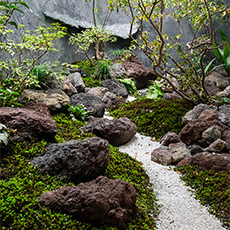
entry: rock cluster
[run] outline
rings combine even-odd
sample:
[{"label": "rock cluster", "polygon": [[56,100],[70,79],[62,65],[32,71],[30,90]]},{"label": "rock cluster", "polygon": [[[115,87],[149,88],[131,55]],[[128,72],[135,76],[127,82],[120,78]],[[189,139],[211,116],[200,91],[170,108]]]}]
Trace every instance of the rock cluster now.
[{"label": "rock cluster", "polygon": [[229,124],[230,120],[230,105],[223,105],[219,107],[204,105],[206,104],[199,104],[186,114],[183,120],[184,126],[179,134],[179,135],[171,132],[167,133],[161,140],[161,147],[152,151],[151,159],[156,162],[165,165],[173,164],[184,165],[188,163],[192,165],[197,165],[202,169],[226,170],[230,172],[230,128]]}]

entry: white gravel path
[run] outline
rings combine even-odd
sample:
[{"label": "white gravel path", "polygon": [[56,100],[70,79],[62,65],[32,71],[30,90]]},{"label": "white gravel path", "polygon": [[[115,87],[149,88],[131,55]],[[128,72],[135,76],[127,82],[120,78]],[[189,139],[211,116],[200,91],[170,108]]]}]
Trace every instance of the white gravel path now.
[{"label": "white gravel path", "polygon": [[152,141],[150,137],[143,136],[137,133],[133,139],[126,144],[119,147],[119,150],[126,153],[135,158],[143,163],[143,166],[150,178],[150,182],[154,184],[154,192],[158,200],[158,203],[162,205],[157,222],[157,226],[159,230],[224,230],[219,220],[214,216],[209,214],[207,208],[201,205],[192,195],[192,191],[184,185],[184,182],[180,179],[180,175],[169,167],[161,165],[151,161],[151,153],[155,148],[159,147],[159,143]]}]

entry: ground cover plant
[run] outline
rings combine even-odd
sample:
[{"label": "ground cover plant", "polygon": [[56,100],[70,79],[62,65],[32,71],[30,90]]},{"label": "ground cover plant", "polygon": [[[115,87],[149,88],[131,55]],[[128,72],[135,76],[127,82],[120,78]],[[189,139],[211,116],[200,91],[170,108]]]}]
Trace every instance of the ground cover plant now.
[{"label": "ground cover plant", "polygon": [[199,199],[202,205],[208,205],[210,208],[210,212],[220,218],[224,226],[228,229],[230,226],[230,183],[229,185],[230,177],[230,173],[224,172],[218,172],[211,170],[204,171],[200,170],[195,166],[186,165],[186,166],[174,168],[178,171],[182,173],[182,180],[184,180],[187,185],[196,190],[195,194],[195,198]]},{"label": "ground cover plant", "polygon": [[161,100],[154,101],[150,99],[142,98],[132,102],[123,104],[117,109],[109,113],[116,118],[123,117],[127,117],[133,122],[137,125],[137,130],[141,133],[158,139],[160,138],[169,131],[175,132],[177,133],[181,130],[182,126],[182,118],[188,111],[192,109],[192,105],[186,101],[177,99],[165,101]]},{"label": "ground cover plant", "polygon": [[[158,214],[155,196],[152,191],[149,179],[139,162],[125,154],[118,151],[117,148],[110,146],[110,159],[109,164],[105,172],[106,176],[112,179],[121,179],[127,181],[134,186],[137,192],[137,212],[131,223],[129,223],[113,227],[105,225],[99,226],[94,226],[88,223],[82,223],[74,219],[69,215],[59,212],[55,212],[46,207],[43,207],[38,204],[38,199],[42,193],[59,188],[60,186],[73,185],[75,184],[47,175],[45,177],[38,173],[38,169],[31,166],[30,161],[36,156],[43,155],[47,146],[50,144],[43,140],[39,142],[10,144],[9,149],[4,155],[1,162],[1,176],[0,185],[2,194],[0,199],[1,205],[1,229],[83,229],[142,229],[155,229],[155,222],[154,217]],[[83,135],[80,128],[85,122],[77,120],[73,121],[69,115],[60,114],[54,116],[58,126],[58,133],[55,138],[58,143],[74,139],[80,140],[93,135],[89,133]]]}]

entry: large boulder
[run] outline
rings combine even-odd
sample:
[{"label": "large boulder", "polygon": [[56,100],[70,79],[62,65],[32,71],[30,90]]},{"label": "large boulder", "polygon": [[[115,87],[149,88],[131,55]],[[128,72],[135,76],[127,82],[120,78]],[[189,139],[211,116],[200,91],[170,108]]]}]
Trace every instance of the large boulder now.
[{"label": "large boulder", "polygon": [[13,136],[11,136],[12,141],[18,142],[21,141],[31,141],[41,139],[53,140],[55,135],[57,134],[57,129],[56,122],[51,118],[49,114],[42,113],[32,109],[27,108],[16,108],[2,107],[4,108],[0,108],[0,123],[1,123],[7,126],[7,127],[16,131]]},{"label": "large boulder", "polygon": [[72,106],[74,106],[83,105],[87,110],[89,115],[96,117],[103,117],[105,110],[105,105],[103,101],[98,97],[91,94],[83,93],[78,93],[80,94],[76,94],[72,96],[71,95],[70,102]]},{"label": "large boulder", "polygon": [[117,146],[119,146],[126,143],[133,138],[137,131],[136,125],[129,120],[128,118],[122,117],[118,119],[116,119],[110,120],[106,118],[94,118],[90,119],[89,124],[84,127],[83,126],[83,131],[86,132],[92,132],[96,135],[109,141],[110,144]]},{"label": "large boulder", "polygon": [[110,92],[111,92],[118,96],[124,97],[128,97],[128,92],[125,86],[120,82],[115,79],[105,79],[107,80],[103,80],[102,83],[103,87],[107,88],[109,91]]},{"label": "large boulder", "polygon": [[221,69],[215,69],[212,73],[205,77],[205,81],[204,81],[206,89],[209,93],[210,95],[214,95],[221,91],[225,90],[226,87],[230,85],[230,78],[226,75],[226,71],[224,75]]},{"label": "large boulder", "polygon": [[176,133],[172,132],[169,132],[167,133],[161,138],[160,143],[163,145],[167,146],[172,143],[176,143],[180,142],[180,138],[179,137]]},{"label": "large boulder", "polygon": [[217,110],[217,107],[215,106],[204,104],[200,104],[196,106],[192,109],[193,110],[188,111],[182,119],[182,123],[185,125],[186,124],[190,121],[198,118],[203,111],[206,110]]},{"label": "large boulder", "polygon": [[202,153],[198,153],[193,156],[189,157],[187,157],[178,163],[178,166],[183,166],[187,164],[192,165],[196,165],[202,170],[215,170],[220,171],[225,170],[229,172],[230,172],[230,154],[226,154],[222,153],[223,154],[217,154],[205,152],[200,152]]},{"label": "large boulder", "polygon": [[[156,76],[153,71],[153,70],[149,68],[144,66],[133,53],[132,54],[131,52],[129,57],[124,59],[122,63],[122,65],[126,71],[126,77],[129,78],[133,79],[136,83],[136,88],[138,89],[147,88],[149,85],[151,81],[156,80]],[[124,54],[122,54],[120,55],[114,59],[114,63],[118,62],[120,59],[124,58]]]},{"label": "large boulder", "polygon": [[163,148],[159,147],[161,148],[156,148],[151,154],[151,160],[159,164],[166,165],[170,165],[172,162],[172,157],[171,152],[167,149],[169,148]]},{"label": "large boulder", "polygon": [[127,222],[131,221],[134,213],[135,213],[136,193],[135,189],[127,182],[120,180],[113,180],[106,177],[101,176],[96,179],[92,181],[86,183],[82,183],[77,186],[72,186],[62,187],[55,191],[46,192],[39,197],[39,202],[41,205],[45,205],[58,212],[61,211],[72,215],[79,220],[85,222],[90,222],[95,224],[99,224],[118,225]]},{"label": "large boulder", "polygon": [[102,100],[105,104],[106,108],[108,109],[114,106],[115,107],[117,107],[122,104],[125,103],[126,100],[123,98],[119,97],[114,94],[110,92],[106,92],[102,99]]},{"label": "large boulder", "polygon": [[86,88],[85,91],[86,93],[91,94],[100,98],[101,100],[108,91],[108,89],[104,87],[94,87],[92,88]]},{"label": "large boulder", "polygon": [[202,135],[204,131],[211,127],[215,126],[219,129],[222,134],[225,129],[227,129],[227,126],[222,123],[222,122],[218,120],[218,115],[216,111],[214,110],[205,110],[200,114],[199,118],[189,121],[182,129],[179,134],[181,140],[188,145],[198,144],[202,145],[207,146],[207,144],[204,139],[203,141],[202,139]]},{"label": "large boulder", "polygon": [[19,102],[24,103],[22,104],[37,103],[42,103],[46,105],[52,113],[53,112],[57,112],[66,110],[70,101],[69,97],[63,92],[64,91],[54,89],[50,90],[29,90],[27,89],[22,92],[19,98]]},{"label": "large boulder", "polygon": [[49,145],[44,156],[40,156],[33,159],[31,163],[35,166],[36,165],[41,173],[44,175],[48,174],[53,176],[57,176],[62,179],[66,178],[67,180],[76,182],[87,181],[94,179],[102,173],[106,168],[108,164],[109,156],[109,145],[107,141],[103,139],[96,137],[88,138],[81,141],[73,140],[62,143]]},{"label": "large boulder", "polygon": [[126,78],[126,71],[124,67],[119,63],[115,63],[111,66],[109,66],[109,76],[112,78]]}]

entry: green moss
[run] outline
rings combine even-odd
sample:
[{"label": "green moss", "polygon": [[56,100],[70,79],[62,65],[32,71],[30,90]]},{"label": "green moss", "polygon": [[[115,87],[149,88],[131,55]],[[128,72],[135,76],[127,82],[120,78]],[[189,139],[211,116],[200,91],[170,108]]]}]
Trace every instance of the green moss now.
[{"label": "green moss", "polygon": [[[149,229],[155,229],[155,224],[154,217],[157,213],[156,199],[151,190],[148,177],[142,168],[139,162],[125,154],[120,152],[114,147],[110,146],[110,159],[108,167],[105,173],[109,178],[122,179],[127,181],[134,186],[137,192],[137,212],[131,223],[123,224],[113,227],[105,225],[97,226],[87,223],[83,223],[76,220],[70,215],[55,212],[46,207],[40,206],[38,202],[39,197],[45,192],[59,188],[60,186],[75,185],[55,177],[39,175],[37,168],[31,167],[30,160],[39,155],[44,155],[46,147],[50,144],[44,141],[34,143],[18,143],[12,146],[8,155],[2,159],[1,181],[0,182],[1,195],[0,199],[1,205],[0,209],[1,211],[1,229],[78,229],[106,230]],[[81,140],[93,134],[81,134],[80,128],[84,123],[80,121],[72,121],[67,115],[59,114],[54,117],[57,123],[59,132],[56,138],[57,143],[73,139]]]},{"label": "green moss", "polygon": [[123,117],[127,117],[133,122],[137,125],[137,130],[141,133],[150,136],[154,137],[157,139],[161,138],[163,135],[170,131],[174,132],[179,133],[182,127],[182,118],[188,111],[192,109],[192,105],[186,101],[177,99],[165,101],[166,100],[160,100],[156,101],[149,99],[143,98],[122,105],[117,109],[110,113],[110,114],[116,118]]},{"label": "green moss", "polygon": [[78,121],[80,120],[73,121],[68,115],[64,114],[60,114],[53,116],[53,118],[56,122],[58,127],[58,133],[55,138],[58,143],[59,143],[71,140],[73,139],[80,140],[84,139],[88,137],[92,137],[93,135],[90,133],[82,133],[81,128],[81,127],[85,125],[86,124],[82,121]]},{"label": "green moss", "polygon": [[210,212],[215,215],[221,220],[225,227],[230,228],[230,211],[229,213],[230,207],[230,173],[224,172],[219,172],[211,170],[204,171],[200,170],[195,166],[187,165],[183,167],[178,167],[174,169],[179,171],[183,174],[182,179],[187,183],[185,184],[196,190],[195,197],[200,200],[200,204],[207,205],[210,207]]}]

